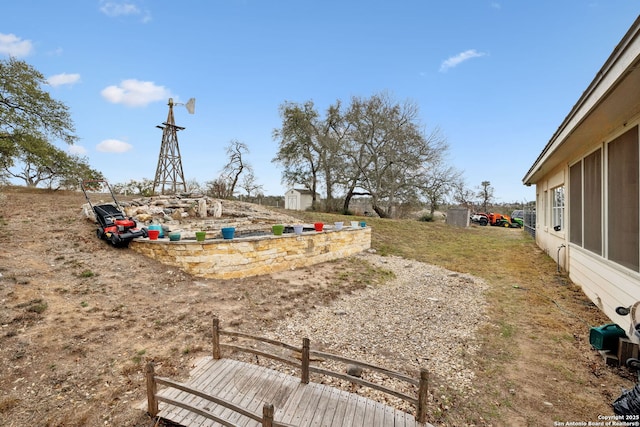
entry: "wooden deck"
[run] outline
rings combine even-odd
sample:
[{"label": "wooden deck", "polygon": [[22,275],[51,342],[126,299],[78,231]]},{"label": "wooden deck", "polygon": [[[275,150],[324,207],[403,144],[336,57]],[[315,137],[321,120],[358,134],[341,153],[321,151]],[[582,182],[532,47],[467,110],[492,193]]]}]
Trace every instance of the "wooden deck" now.
[{"label": "wooden deck", "polygon": [[[227,401],[254,414],[262,415],[264,404],[272,404],[274,408],[273,426],[286,426],[379,427],[394,426],[398,427],[431,426],[427,423],[418,423],[412,415],[361,396],[324,385],[311,382],[307,384],[302,383],[299,377],[294,377],[263,367],[231,359],[206,357],[201,359],[191,373],[189,381],[184,384],[205,394]],[[251,417],[232,411],[224,406],[186,392],[167,387],[158,389],[159,410],[158,417],[186,427],[195,426],[209,427],[228,426],[256,427],[264,425]],[[227,424],[222,424],[193,412],[165,402],[164,399],[170,399],[196,407],[204,413],[226,420]]]}]

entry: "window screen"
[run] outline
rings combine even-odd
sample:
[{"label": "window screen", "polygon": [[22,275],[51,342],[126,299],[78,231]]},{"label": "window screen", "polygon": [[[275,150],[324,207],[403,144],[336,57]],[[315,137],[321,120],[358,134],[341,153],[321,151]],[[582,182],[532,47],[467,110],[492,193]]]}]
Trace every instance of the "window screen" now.
[{"label": "window screen", "polygon": [[579,162],[570,167],[569,206],[570,210],[569,214],[570,218],[570,241],[575,244],[582,246],[582,162]]},{"label": "window screen", "polygon": [[608,237],[607,254],[609,259],[635,271],[639,271],[639,219],[638,214],[639,198],[638,193],[639,189],[638,180],[638,127],[636,126],[608,144],[608,180],[607,184],[608,196]]},{"label": "window screen", "polygon": [[584,182],[583,192],[584,196],[583,214],[584,222],[584,248],[602,256],[602,166],[601,162],[602,154],[600,149],[587,157],[583,160],[584,168],[583,180]]}]

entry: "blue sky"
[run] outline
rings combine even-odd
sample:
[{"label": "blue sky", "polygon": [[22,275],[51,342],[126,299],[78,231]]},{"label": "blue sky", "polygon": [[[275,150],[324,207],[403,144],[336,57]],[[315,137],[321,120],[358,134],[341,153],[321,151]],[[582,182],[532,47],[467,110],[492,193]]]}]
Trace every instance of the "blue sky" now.
[{"label": "blue sky", "polygon": [[437,1],[425,0],[309,0],[216,0],[204,1],[128,0],[23,0],[3,3],[0,30],[0,59],[10,55],[26,61],[49,78],[51,96],[69,105],[80,141],[69,150],[87,156],[92,167],[103,172],[111,183],[154,177],[163,133],[155,127],[167,119],[169,97],[180,103],[196,97],[195,115],[189,115],[182,105],[174,107],[175,123],[186,128],[178,134],[185,178],[203,183],[217,177],[226,160],[224,148],[232,139],[246,143],[251,153],[247,157],[267,195],[282,195],[286,189],[281,183],[281,170],[271,162],[278,148],[271,131],[282,124],[277,109],[284,101],[301,102],[312,100],[321,112],[338,99],[347,104],[352,96],[366,97],[386,91],[399,101],[415,101],[427,133],[437,127],[450,145],[448,163],[463,171],[468,187],[474,188],[487,179],[493,185],[497,202],[535,201],[534,189],[522,186],[522,177],[635,19],[640,9],[640,0],[548,0],[536,1],[490,0]]}]

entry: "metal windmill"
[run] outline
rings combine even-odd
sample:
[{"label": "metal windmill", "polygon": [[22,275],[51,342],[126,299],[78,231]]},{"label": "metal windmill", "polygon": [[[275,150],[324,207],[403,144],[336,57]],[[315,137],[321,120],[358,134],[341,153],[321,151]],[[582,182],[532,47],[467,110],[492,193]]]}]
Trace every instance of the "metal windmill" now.
[{"label": "metal windmill", "polygon": [[153,187],[154,194],[156,194],[157,187],[160,186],[159,194],[165,194],[165,190],[170,194],[176,194],[180,186],[185,192],[187,191],[186,182],[184,177],[177,135],[177,131],[186,129],[175,124],[173,110],[173,105],[184,105],[190,114],[194,114],[195,100],[193,97],[185,104],[174,103],[172,98],[168,99],[169,110],[167,121],[157,127],[163,130],[162,140],[154,182]]}]

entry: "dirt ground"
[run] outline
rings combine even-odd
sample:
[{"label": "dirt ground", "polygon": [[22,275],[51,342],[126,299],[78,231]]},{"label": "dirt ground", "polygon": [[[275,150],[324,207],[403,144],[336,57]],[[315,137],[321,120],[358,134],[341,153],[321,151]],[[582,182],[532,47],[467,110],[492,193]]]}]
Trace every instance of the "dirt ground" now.
[{"label": "dirt ground", "polygon": [[145,399],[144,366],[149,359],[157,363],[163,375],[178,378],[186,376],[196,359],[210,353],[211,322],[214,314],[220,317],[223,327],[233,326],[248,332],[256,332],[293,312],[308,310],[332,300],[339,294],[366,286],[362,277],[371,277],[371,272],[358,274],[357,269],[367,270],[367,266],[347,260],[262,277],[222,281],[195,278],[126,249],[115,249],[95,237],[95,226],[81,217],[82,194],[5,192],[5,200],[0,209],[0,353],[0,389],[0,426],[154,426],[154,421],[134,406]]},{"label": "dirt ground", "polygon": [[[144,367],[147,361],[154,360],[162,376],[185,378],[197,359],[210,353],[211,321],[217,315],[225,326],[256,334],[293,313],[312,309],[389,275],[349,259],[267,276],[225,281],[196,278],[126,249],[115,249],[95,237],[95,225],[82,218],[80,207],[84,201],[82,194],[30,192],[9,189],[0,192],[0,392],[0,426],[154,426],[156,422],[137,406],[145,399]],[[479,363],[478,381],[488,382],[480,403],[485,407],[496,407],[496,418],[515,426],[552,425],[558,410],[574,419],[596,421],[595,414],[611,414],[609,406],[622,386],[633,383],[605,365],[588,349],[584,335],[566,334],[564,322],[574,322],[577,331],[581,320],[568,318],[549,325],[547,317],[557,318],[554,305],[542,294],[510,287],[513,296],[506,306],[513,308],[502,313],[492,313],[492,321],[485,328],[496,327],[502,337],[510,337],[512,323],[522,316],[522,306],[531,311],[539,306],[550,313],[542,323],[533,318],[517,339],[519,351],[514,361],[508,363],[499,347],[485,353],[486,364]],[[539,354],[541,339],[555,340],[556,352]],[[473,413],[472,403],[459,401],[452,410]],[[582,304],[583,299],[568,295],[563,304]],[[507,371],[493,369],[496,365],[507,366]],[[568,354],[576,361],[564,362]],[[501,425],[481,422],[475,425]]]}]

